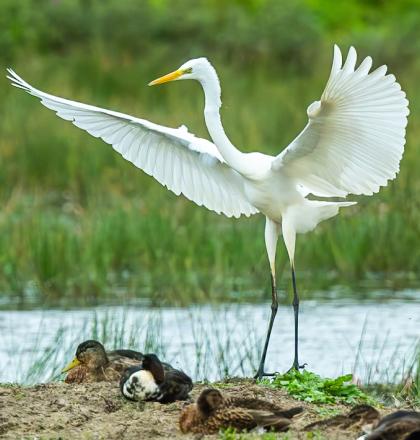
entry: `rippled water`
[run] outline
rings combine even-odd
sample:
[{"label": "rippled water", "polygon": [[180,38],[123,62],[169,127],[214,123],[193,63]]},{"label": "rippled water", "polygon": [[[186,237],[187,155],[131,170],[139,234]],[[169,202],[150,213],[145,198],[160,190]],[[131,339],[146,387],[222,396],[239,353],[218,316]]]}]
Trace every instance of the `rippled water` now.
[{"label": "rippled water", "polygon": [[[269,304],[245,304],[237,305],[203,306],[155,309],[136,306],[101,307],[79,310],[0,311],[0,382],[15,381],[27,383],[51,379],[72,357],[78,343],[85,339],[96,337],[104,341],[109,348],[125,345],[148,351],[156,351],[160,356],[185,370],[197,379],[214,379],[227,375],[251,375],[258,362],[259,350],[262,346],[270,310]],[[409,367],[420,339],[420,292],[406,291],[386,298],[357,302],[347,300],[301,301],[300,338],[300,361],[307,363],[310,370],[325,376],[333,376],[354,371],[363,381],[394,381]],[[267,370],[284,371],[291,367],[293,350],[293,308],[282,306],[279,310],[273,331],[267,362]]]}]

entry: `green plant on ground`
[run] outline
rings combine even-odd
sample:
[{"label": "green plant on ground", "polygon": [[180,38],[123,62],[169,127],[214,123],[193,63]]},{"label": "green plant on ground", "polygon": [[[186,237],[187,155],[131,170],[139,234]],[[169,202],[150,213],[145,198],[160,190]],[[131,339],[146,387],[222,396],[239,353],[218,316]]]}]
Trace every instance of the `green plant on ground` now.
[{"label": "green plant on ground", "polygon": [[333,417],[337,415],[341,414],[342,411],[339,409],[335,407],[327,407],[323,406],[325,407],[319,407],[315,408],[316,413],[323,418],[328,418]]},{"label": "green plant on ground", "polygon": [[267,440],[275,440],[279,438],[286,440],[288,437],[286,433],[286,436],[278,437],[276,433],[269,432],[261,434],[249,433],[243,432],[239,432],[234,428],[231,427],[224,429],[219,432],[219,440],[252,440],[256,439]]},{"label": "green plant on ground", "polygon": [[327,440],[327,437],[326,437],[321,433],[318,431],[309,431],[311,432],[307,432],[306,437],[307,440]]},{"label": "green plant on ground", "polygon": [[374,399],[364,392],[354,384],[348,383],[353,379],[351,374],[340,376],[334,379],[327,378],[323,378],[316,374],[305,370],[301,372],[295,370],[291,370],[283,375],[277,375],[271,380],[266,378],[259,383],[276,388],[284,388],[292,396],[300,400],[313,403],[324,404],[342,403],[347,404],[354,404],[360,402],[367,402],[374,403]]}]

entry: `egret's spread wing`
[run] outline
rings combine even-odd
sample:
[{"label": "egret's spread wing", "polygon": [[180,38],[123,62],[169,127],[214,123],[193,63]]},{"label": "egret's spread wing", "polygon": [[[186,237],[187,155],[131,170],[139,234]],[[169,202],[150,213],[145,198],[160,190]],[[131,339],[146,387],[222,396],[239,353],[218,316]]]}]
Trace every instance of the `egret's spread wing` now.
[{"label": "egret's spread wing", "polygon": [[305,128],[299,135],[272,163],[273,170],[281,170],[312,193],[321,196],[345,196],[350,193],[369,195],[378,191],[381,186],[386,186],[388,180],[395,178],[404,149],[408,109],[408,102],[403,91],[393,75],[386,75],[386,66],[382,66],[369,74],[372,63],[370,56],[366,58],[355,71],[356,53],[355,48],[350,48],[347,59],[343,66],[340,49],[335,45],[331,74],[320,101],[315,101],[306,109],[310,120]]},{"label": "egret's spread wing", "polygon": [[246,199],[241,176],[227,165],[214,144],[204,139],[197,138],[184,127],[177,129],[161,126],[142,119],[54,96],[43,92],[31,86],[10,69],[8,69],[9,78],[14,86],[21,88],[40,99],[43,105],[55,111],[57,115],[110,144],[125,158],[167,187],[177,195],[182,194],[199,205],[204,205],[210,210],[230,216],[238,217],[243,214],[248,216],[258,212]]}]

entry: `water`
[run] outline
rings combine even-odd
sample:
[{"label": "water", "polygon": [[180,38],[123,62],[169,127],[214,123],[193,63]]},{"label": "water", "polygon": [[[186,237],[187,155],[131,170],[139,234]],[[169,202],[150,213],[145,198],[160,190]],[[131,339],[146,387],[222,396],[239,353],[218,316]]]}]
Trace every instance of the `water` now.
[{"label": "water", "polygon": [[[269,304],[228,305],[154,309],[140,306],[117,306],[75,310],[0,311],[0,382],[12,382],[31,383],[58,378],[60,369],[73,357],[77,344],[85,339],[98,338],[110,348],[128,346],[144,351],[155,351],[164,359],[183,369],[195,378],[213,380],[228,375],[250,376],[256,368],[264,339],[270,308]],[[364,382],[382,381],[397,381],[413,362],[413,356],[420,340],[420,292],[406,291],[377,297],[373,300],[359,301],[338,299],[301,302],[300,335],[300,362],[307,362],[309,370],[332,377],[351,371]],[[280,306],[274,327],[267,360],[267,371],[285,371],[291,366],[293,358],[293,312],[291,307]]]}]

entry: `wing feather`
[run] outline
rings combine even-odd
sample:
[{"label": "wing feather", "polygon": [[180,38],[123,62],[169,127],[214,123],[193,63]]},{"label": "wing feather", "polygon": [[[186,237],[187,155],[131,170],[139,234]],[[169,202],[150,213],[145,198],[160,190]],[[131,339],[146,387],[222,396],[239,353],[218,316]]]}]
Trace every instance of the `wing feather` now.
[{"label": "wing feather", "polygon": [[351,47],[343,66],[340,49],[335,45],[333,62],[329,79],[320,101],[316,101],[308,107],[309,122],[305,128],[291,144],[274,159],[272,166],[274,170],[281,170],[312,193],[319,196],[345,196],[350,193],[371,195],[396,176],[404,149],[408,110],[408,101],[396,80],[394,75],[386,75],[387,67],[382,66],[369,73],[373,60],[367,56],[356,69],[356,50]]},{"label": "wing feather", "polygon": [[44,106],[54,111],[57,115],[109,144],[127,160],[150,175],[177,195],[182,194],[199,205],[203,205],[211,210],[229,217],[249,216],[259,211],[248,202],[245,193],[242,177],[226,164],[215,145],[205,139],[197,138],[184,127],[177,129],[161,126],[139,118],[69,100],[45,93],[29,85],[12,70],[8,69],[8,77],[13,85],[39,98]]}]

